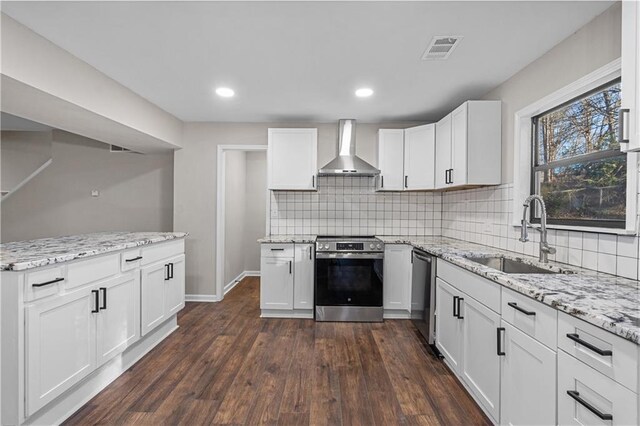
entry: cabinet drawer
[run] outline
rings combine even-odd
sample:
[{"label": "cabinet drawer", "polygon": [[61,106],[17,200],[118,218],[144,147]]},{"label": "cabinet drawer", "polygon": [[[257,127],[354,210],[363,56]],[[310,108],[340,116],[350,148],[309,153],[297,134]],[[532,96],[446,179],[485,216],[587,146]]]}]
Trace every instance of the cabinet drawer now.
[{"label": "cabinet drawer", "polygon": [[54,267],[34,271],[26,274],[25,285],[25,301],[33,301],[48,296],[57,294],[59,290],[66,280],[66,276],[63,265]]},{"label": "cabinet drawer", "polygon": [[502,318],[509,323],[517,328],[555,351],[557,347],[557,311],[554,309],[541,303],[504,287],[502,289]]},{"label": "cabinet drawer", "polygon": [[638,346],[631,342],[567,314],[559,311],[558,324],[558,347],[591,367],[635,392],[638,392]]},{"label": "cabinet drawer", "polygon": [[121,253],[121,269],[123,272],[127,271],[132,270],[140,266],[143,258],[141,254],[141,249],[137,248],[137,249],[128,250]]},{"label": "cabinet drawer", "polygon": [[141,265],[147,265],[166,259],[166,258],[178,256],[184,253],[184,239],[179,239],[179,240],[162,243],[153,244],[146,246],[141,249],[141,254],[143,258],[141,260]]},{"label": "cabinet drawer", "polygon": [[261,256],[264,257],[290,258],[294,258],[294,244],[290,243],[283,244],[279,244],[261,244]]},{"label": "cabinet drawer", "polygon": [[473,273],[439,259],[437,263],[437,276],[456,288],[466,293],[496,312],[500,313],[501,305],[501,285],[481,277]]},{"label": "cabinet drawer", "polygon": [[596,424],[611,425],[638,425],[638,409],[637,394],[560,350],[558,354],[558,424],[565,425],[592,425]]},{"label": "cabinet drawer", "polygon": [[66,287],[68,289],[77,287],[104,279],[117,274],[120,272],[120,253],[115,253],[107,255],[75,262],[68,265],[68,281]]}]

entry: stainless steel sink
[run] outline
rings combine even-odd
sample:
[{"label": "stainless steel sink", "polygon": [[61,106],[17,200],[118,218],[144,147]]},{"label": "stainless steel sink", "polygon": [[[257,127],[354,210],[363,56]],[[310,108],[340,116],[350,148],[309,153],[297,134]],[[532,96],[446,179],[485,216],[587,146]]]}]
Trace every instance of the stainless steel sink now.
[{"label": "stainless steel sink", "polygon": [[468,257],[467,259],[481,264],[508,274],[558,274],[559,272],[539,267],[508,258],[500,257]]}]

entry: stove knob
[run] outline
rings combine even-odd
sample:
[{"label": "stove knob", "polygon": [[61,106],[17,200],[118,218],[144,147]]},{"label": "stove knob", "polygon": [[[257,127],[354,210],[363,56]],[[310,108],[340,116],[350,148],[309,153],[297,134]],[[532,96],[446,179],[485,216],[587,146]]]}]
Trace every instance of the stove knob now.
[{"label": "stove knob", "polygon": [[371,243],[370,246],[371,249],[374,249],[375,248],[375,244],[373,243]]},{"label": "stove knob", "polygon": [[325,249],[329,249],[329,244],[325,244],[324,248],[325,246]]},{"label": "stove knob", "polygon": [[377,244],[377,249],[381,249],[382,248],[381,244]]}]

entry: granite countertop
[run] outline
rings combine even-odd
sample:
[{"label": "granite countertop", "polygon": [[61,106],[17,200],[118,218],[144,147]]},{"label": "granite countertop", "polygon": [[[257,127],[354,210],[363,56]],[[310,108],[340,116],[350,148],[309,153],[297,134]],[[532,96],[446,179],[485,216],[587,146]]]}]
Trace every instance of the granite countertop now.
[{"label": "granite countertop", "polygon": [[259,243],[316,243],[317,235],[308,235],[300,234],[298,235],[274,235],[266,236],[258,240]]},{"label": "granite countertop", "polygon": [[185,237],[188,233],[178,232],[104,232],[87,234],[4,243],[0,244],[0,271],[20,271],[97,255]]},{"label": "granite countertop", "polygon": [[[535,258],[485,246],[444,237],[412,237],[378,236],[380,240],[388,244],[394,243],[411,245],[518,292],[640,345],[640,282],[554,262],[542,266]],[[468,257],[489,257],[494,255],[520,260],[526,263],[547,268],[559,272],[571,271],[575,273],[543,274],[507,274],[469,260]]]}]

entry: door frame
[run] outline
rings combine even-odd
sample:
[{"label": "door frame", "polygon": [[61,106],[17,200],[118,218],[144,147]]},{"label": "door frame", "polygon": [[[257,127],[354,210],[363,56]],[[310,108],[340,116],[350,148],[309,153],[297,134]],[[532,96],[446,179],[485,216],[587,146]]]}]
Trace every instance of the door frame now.
[{"label": "door frame", "polygon": [[[246,145],[239,144],[235,145],[218,145],[217,150],[217,187],[216,220],[216,301],[221,301],[224,297],[224,272],[225,258],[224,254],[225,234],[225,214],[226,182],[226,153],[229,151],[238,151],[251,152],[262,151],[267,152],[268,145]],[[265,235],[268,235],[270,227],[269,200],[268,191],[267,189],[266,206],[265,212],[266,218],[266,224]]]}]

